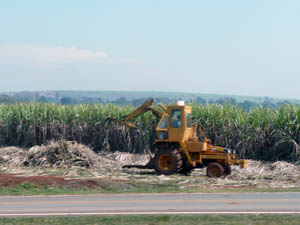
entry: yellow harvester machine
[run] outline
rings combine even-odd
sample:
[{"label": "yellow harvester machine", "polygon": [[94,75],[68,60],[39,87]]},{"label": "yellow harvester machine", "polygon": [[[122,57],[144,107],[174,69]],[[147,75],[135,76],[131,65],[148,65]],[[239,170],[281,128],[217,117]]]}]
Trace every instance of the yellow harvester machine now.
[{"label": "yellow harvester machine", "polygon": [[[147,165],[142,166],[138,165],[129,165],[124,167],[132,167],[154,169],[158,174],[170,175],[176,173],[188,173],[193,169],[199,167],[207,167],[207,175],[210,177],[219,177],[225,175],[229,175],[231,172],[231,165],[236,164],[240,165],[241,168],[247,168],[248,164],[248,161],[243,159],[238,159],[238,155],[232,150],[217,146],[211,145],[210,141],[199,127],[192,123],[192,110],[191,106],[186,106],[183,101],[179,101],[174,105],[169,105],[166,109],[163,105],[159,104],[160,110],[152,106],[154,101],[155,100],[151,99],[146,101],[143,105],[139,107],[130,114],[120,119],[111,118],[109,119],[119,122],[128,127],[135,128],[136,126],[129,121],[144,113],[150,111],[160,119],[156,129],[156,139],[154,143],[155,147],[157,150],[154,156],[150,155],[150,160]],[[202,141],[199,140],[198,133],[202,135]]]}]

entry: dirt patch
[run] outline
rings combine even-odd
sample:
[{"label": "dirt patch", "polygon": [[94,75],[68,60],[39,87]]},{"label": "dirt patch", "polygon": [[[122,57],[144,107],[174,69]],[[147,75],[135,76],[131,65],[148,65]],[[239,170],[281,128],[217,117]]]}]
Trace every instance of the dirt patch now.
[{"label": "dirt patch", "polygon": [[82,188],[97,188],[101,186],[100,184],[99,186],[100,180],[84,179],[65,179],[67,178],[52,175],[36,176],[31,176],[27,177],[23,176],[20,176],[16,174],[0,174],[0,187],[14,187],[23,183],[31,183],[38,187],[54,187],[59,188],[66,187],[79,189]]},{"label": "dirt patch", "polygon": [[51,175],[35,176],[21,176],[17,174],[0,174],[0,186],[5,188],[10,187],[15,187],[21,184],[30,183],[37,187],[44,188],[42,187],[53,188],[58,188],[81,189],[106,189],[115,184],[120,182],[125,183],[129,181],[119,180],[111,180],[95,178],[96,179],[72,179],[64,177]]}]

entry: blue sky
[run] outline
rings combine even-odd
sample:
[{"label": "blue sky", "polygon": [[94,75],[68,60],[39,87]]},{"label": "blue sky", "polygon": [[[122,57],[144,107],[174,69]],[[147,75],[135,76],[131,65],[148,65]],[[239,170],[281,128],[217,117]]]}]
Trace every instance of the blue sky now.
[{"label": "blue sky", "polygon": [[11,0],[1,2],[0,15],[0,91],[41,90],[126,90],[171,91],[279,97],[290,98],[300,98],[299,86],[300,82],[300,0],[253,0],[249,1],[231,0],[193,1],[159,0],[93,1],[67,1]]}]

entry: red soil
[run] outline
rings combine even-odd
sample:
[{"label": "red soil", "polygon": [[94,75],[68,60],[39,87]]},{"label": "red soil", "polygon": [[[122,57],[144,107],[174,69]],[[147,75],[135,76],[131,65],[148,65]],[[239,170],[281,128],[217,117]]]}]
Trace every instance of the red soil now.
[{"label": "red soil", "polygon": [[65,179],[65,177],[56,176],[52,175],[38,176],[31,176],[27,177],[23,176],[19,176],[18,174],[1,174],[0,172],[0,187],[14,187],[22,183],[29,182],[37,186],[42,187],[48,186],[55,187],[60,187],[81,188],[94,188],[101,187],[101,180],[97,179]]}]

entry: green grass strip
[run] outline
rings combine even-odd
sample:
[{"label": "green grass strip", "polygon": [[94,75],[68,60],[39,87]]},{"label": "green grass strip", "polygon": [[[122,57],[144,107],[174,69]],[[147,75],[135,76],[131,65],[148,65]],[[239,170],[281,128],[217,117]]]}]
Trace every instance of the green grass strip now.
[{"label": "green grass strip", "polygon": [[34,217],[0,218],[0,224],[22,224],[26,225],[35,224],[41,224],[48,225],[46,224],[66,225],[70,224],[74,225],[79,224],[89,224],[114,225],[118,224],[127,225],[197,225],[242,225],[261,225],[270,224],[274,225],[285,224],[294,225],[299,224],[300,219],[300,215],[271,215],[267,214],[257,215],[187,215],[183,216],[179,215],[144,216],[83,216],[61,217]]}]

